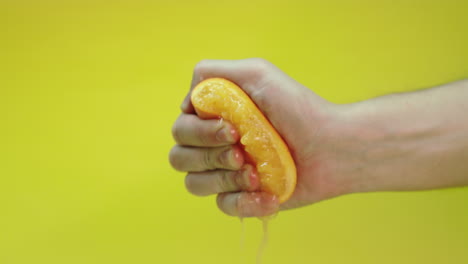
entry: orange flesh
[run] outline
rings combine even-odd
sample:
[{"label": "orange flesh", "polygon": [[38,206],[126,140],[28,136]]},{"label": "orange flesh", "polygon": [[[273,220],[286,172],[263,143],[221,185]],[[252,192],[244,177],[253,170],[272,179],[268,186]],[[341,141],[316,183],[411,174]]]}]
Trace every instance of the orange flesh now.
[{"label": "orange flesh", "polygon": [[255,166],[260,180],[260,190],[277,196],[280,203],[285,202],[293,193],[296,183],[296,167],[286,144],[259,109],[244,91],[235,84],[225,79],[219,78],[210,78],[199,83],[192,92],[191,99],[193,105],[198,115],[203,118],[222,118],[232,123],[240,135],[240,141],[247,155],[247,161]]}]

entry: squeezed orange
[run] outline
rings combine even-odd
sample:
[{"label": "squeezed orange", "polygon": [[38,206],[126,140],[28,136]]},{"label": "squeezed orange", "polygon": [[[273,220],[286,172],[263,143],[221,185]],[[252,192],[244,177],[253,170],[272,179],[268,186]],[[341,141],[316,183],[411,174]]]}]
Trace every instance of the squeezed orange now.
[{"label": "squeezed orange", "polygon": [[257,173],[260,180],[260,190],[277,196],[280,203],[285,202],[293,193],[296,183],[296,168],[292,157],[287,146],[281,137],[268,120],[244,91],[239,86],[228,80],[221,78],[210,78],[199,83],[193,90],[191,96],[192,103],[198,115],[202,118],[222,118],[232,123],[240,135],[240,142],[246,154],[246,160],[256,167]]}]

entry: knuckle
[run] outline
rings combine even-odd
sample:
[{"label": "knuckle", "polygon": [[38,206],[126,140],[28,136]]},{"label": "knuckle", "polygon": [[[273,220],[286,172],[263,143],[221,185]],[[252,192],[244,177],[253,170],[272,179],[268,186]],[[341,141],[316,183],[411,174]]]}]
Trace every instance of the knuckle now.
[{"label": "knuckle", "polygon": [[211,140],[211,131],[205,126],[203,125],[201,126],[195,130],[195,134],[194,135],[202,145],[207,146],[211,145],[213,142],[213,140]]},{"label": "knuckle", "polygon": [[271,65],[272,64],[268,61],[262,58],[250,58],[248,62],[252,73],[256,75],[258,77],[265,75],[268,70],[270,69]]},{"label": "knuckle", "polygon": [[181,138],[180,135],[180,130],[179,126],[180,127],[178,119],[173,125],[171,131],[173,139],[178,143],[179,143]]},{"label": "knuckle", "polygon": [[222,211],[223,213],[224,211],[223,212],[223,207],[222,205],[225,194],[223,193],[219,193],[216,198],[216,202],[218,209]]},{"label": "knuckle", "polygon": [[226,207],[226,203],[225,202],[227,194],[228,193],[221,193],[219,194],[218,195],[216,201],[218,209],[222,212],[227,215],[231,215],[228,211]]},{"label": "knuckle", "polygon": [[177,170],[181,170],[182,166],[181,159],[180,160],[179,150],[178,146],[176,146],[172,148],[169,154],[169,160],[172,167]]},{"label": "knuckle", "polygon": [[202,157],[203,155],[203,163],[205,167],[209,170],[216,168],[216,163],[215,165],[212,156],[213,158],[213,154],[214,156],[213,152],[209,150],[205,150],[207,151],[204,151]]},{"label": "knuckle", "polygon": [[196,186],[195,179],[193,174],[187,174],[185,178],[185,186],[188,192],[194,195],[199,195],[196,190]]},{"label": "knuckle", "polygon": [[219,193],[216,200],[218,208],[224,213],[227,215],[232,216],[237,216],[239,211],[239,200],[240,196],[238,194],[228,193]]},{"label": "knuckle", "polygon": [[207,59],[203,60],[202,60],[197,63],[196,64],[194,68],[194,73],[197,74],[201,74],[206,70],[209,63],[209,60],[205,60]]},{"label": "knuckle", "polygon": [[262,58],[256,57],[255,58],[251,58],[252,63],[258,65],[262,67],[268,67],[271,63],[267,60]]}]

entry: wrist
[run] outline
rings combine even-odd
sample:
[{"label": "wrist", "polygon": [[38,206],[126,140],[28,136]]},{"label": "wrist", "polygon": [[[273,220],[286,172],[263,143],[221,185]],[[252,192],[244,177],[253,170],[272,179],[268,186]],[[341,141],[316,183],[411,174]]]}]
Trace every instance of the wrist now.
[{"label": "wrist", "polygon": [[330,125],[328,141],[327,145],[331,147],[335,161],[339,165],[331,169],[332,178],[336,178],[342,194],[365,192],[375,191],[380,183],[377,180],[376,172],[378,164],[376,151],[382,143],[387,133],[385,127],[374,120],[377,113],[376,105],[364,100],[363,102],[341,105],[336,105],[336,115]]},{"label": "wrist", "polygon": [[[372,176],[375,175],[375,165],[373,165],[375,156],[370,154],[379,142],[384,136],[382,131],[372,123],[367,115],[375,110],[371,110],[372,105],[365,102],[353,104],[339,105],[330,103],[320,109],[323,109],[320,120],[314,120],[314,124],[317,129],[312,133],[309,141],[313,145],[309,147],[314,156],[310,159],[314,165],[312,177],[321,179],[326,183],[317,190],[320,194],[318,200],[334,197],[351,193],[372,191],[376,188],[377,184]],[[322,193],[323,189],[327,192]]]}]

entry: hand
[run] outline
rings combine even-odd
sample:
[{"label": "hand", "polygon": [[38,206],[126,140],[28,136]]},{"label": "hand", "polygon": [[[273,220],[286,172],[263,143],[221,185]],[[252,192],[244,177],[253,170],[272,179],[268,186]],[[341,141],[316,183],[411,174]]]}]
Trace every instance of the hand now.
[{"label": "hand", "polygon": [[[223,77],[236,83],[249,95],[283,138],[289,147],[297,168],[297,187],[292,197],[285,203],[281,205],[281,209],[294,208],[336,196],[348,192],[349,181],[341,178],[348,175],[333,175],[334,167],[338,162],[333,156],[338,149],[329,139],[335,133],[332,125],[337,116],[339,107],[324,100],[305,87],[295,81],[267,61],[259,59],[247,59],[234,61],[209,60],[200,62],[195,68],[191,88],[203,80],[212,77]],[[218,193],[218,205],[222,211],[230,215],[249,216],[259,216],[271,214],[278,209],[278,202],[267,193],[247,192],[258,189],[258,179],[253,175],[251,166],[243,166],[244,160],[241,152],[235,144],[240,137],[231,124],[225,121],[198,119],[190,102],[190,92],[182,104],[182,113],[173,126],[173,135],[177,145],[170,152],[170,162],[175,169],[188,172],[186,179],[186,187],[193,194],[203,196]]]},{"label": "hand", "polygon": [[230,123],[216,120],[202,120],[197,117],[189,99],[190,92],[182,104],[182,113],[173,126],[173,136],[178,144],[170,152],[170,162],[175,169],[187,171],[186,186],[191,193],[198,195],[218,194],[218,206],[226,214],[240,216],[263,216],[271,214],[277,210],[295,208],[338,196],[356,192],[418,190],[468,185],[468,124],[464,115],[467,111],[468,81],[460,81],[423,91],[385,96],[353,104],[337,105],[326,101],[307,88],[298,83],[267,61],[258,59],[232,61],[210,60],[201,62],[195,67],[191,88],[206,78],[219,77],[228,79],[239,85],[252,99],[287,143],[297,168],[297,186],[291,198],[281,205],[268,193],[254,192],[258,187],[258,179],[252,171],[252,166],[245,165],[241,152],[235,144],[240,138]]}]

